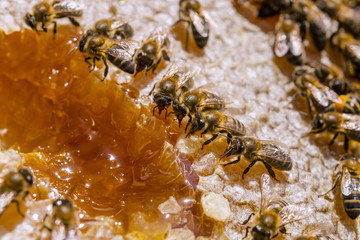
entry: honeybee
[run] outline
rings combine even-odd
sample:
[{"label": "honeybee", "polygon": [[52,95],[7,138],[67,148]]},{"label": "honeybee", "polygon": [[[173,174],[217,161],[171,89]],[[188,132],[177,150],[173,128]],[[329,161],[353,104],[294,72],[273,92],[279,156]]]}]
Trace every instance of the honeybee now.
[{"label": "honeybee", "polygon": [[319,82],[318,78],[313,74],[308,72],[311,71],[308,66],[301,66],[294,71],[292,75],[292,79],[297,87],[300,89],[302,95],[306,98],[310,115],[312,115],[312,110],[311,105],[315,108],[317,112],[326,112],[335,111],[336,107],[334,103],[338,103],[341,104],[342,102],[338,95],[334,91],[328,87]]},{"label": "honeybee", "polygon": [[153,115],[156,108],[160,109],[159,110],[159,115],[165,109],[166,112],[165,117],[166,119],[167,113],[167,109],[171,104],[177,97],[177,96],[181,95],[190,89],[194,84],[192,76],[190,72],[185,73],[179,70],[178,65],[172,65],[164,76],[160,81],[155,84],[149,95],[153,95],[153,100],[157,105],[153,109]]},{"label": "honeybee", "polygon": [[324,5],[324,10],[331,18],[335,19],[339,22],[340,26],[352,34],[356,37],[358,37],[360,33],[360,13],[358,9],[352,8],[347,6],[341,2],[336,1],[332,0],[325,0],[327,1],[323,1]]},{"label": "honeybee", "polygon": [[360,76],[360,42],[354,38],[351,34],[347,33],[342,29],[339,30],[339,31],[332,36],[331,41],[332,44],[339,49],[340,52],[344,55],[346,67],[347,72],[351,75],[354,75],[358,77]]},{"label": "honeybee", "polygon": [[77,220],[75,215],[75,211],[72,204],[70,200],[66,199],[58,199],[53,202],[52,207],[52,211],[50,215],[46,215],[44,219],[44,224],[40,230],[47,229],[51,234],[51,239],[78,239]]},{"label": "honeybee", "polygon": [[237,159],[223,165],[225,166],[236,163],[240,161],[242,154],[246,160],[251,162],[247,168],[243,171],[242,178],[243,180],[245,175],[249,172],[250,168],[255,165],[255,163],[259,161],[263,163],[268,171],[271,177],[278,181],[272,168],[285,171],[290,171],[292,168],[292,161],[288,153],[282,149],[273,142],[269,141],[260,140],[250,137],[233,137],[230,139],[230,143],[225,152],[221,157],[221,159],[225,157],[233,156],[233,155],[237,156]]},{"label": "honeybee", "polygon": [[179,20],[173,25],[176,25],[181,22],[186,22],[188,25],[186,35],[186,39],[185,48],[187,51],[189,36],[189,28],[191,27],[193,37],[196,44],[202,50],[206,45],[208,41],[210,29],[210,26],[206,18],[203,13],[201,5],[197,0],[179,0]]},{"label": "honeybee", "polygon": [[360,181],[360,159],[356,156],[349,154],[345,154],[347,155],[342,156],[340,160],[340,164],[336,166],[335,171],[335,177],[334,175],[335,182],[332,188],[327,192],[322,195],[325,195],[334,190],[340,181],[341,189],[341,196],[344,209],[348,216],[352,219],[356,219],[360,214],[360,193],[358,188]]},{"label": "honeybee", "polygon": [[130,24],[124,21],[111,19],[103,19],[98,21],[97,21],[94,26],[93,31],[108,38],[115,39],[127,39],[132,37],[133,35],[133,29]]},{"label": "honeybee", "polygon": [[[246,227],[246,234],[244,238],[247,237],[249,228],[251,228],[251,234],[253,240],[269,240],[274,238],[280,233],[286,233],[285,225],[293,222],[298,221],[306,217],[309,213],[309,211],[301,208],[294,205],[289,205],[286,201],[282,200],[275,200],[273,201],[269,200],[271,191],[270,186],[270,177],[266,174],[261,175],[261,207],[259,212],[256,216],[252,227]],[[243,225],[247,224],[253,214],[243,223]]]},{"label": "honeybee", "polygon": [[20,209],[20,205],[19,201],[23,200],[29,193],[28,189],[33,185],[33,177],[31,173],[26,169],[22,168],[15,172],[10,172],[4,176],[3,182],[0,187],[0,216],[2,215],[9,205],[11,203],[15,203],[19,214],[24,217],[24,215]]},{"label": "honeybee", "polygon": [[332,33],[332,22],[330,18],[315,5],[315,3],[309,0],[294,0],[291,10],[297,15],[297,17],[301,20],[305,21],[309,23],[309,31],[314,43],[318,50],[322,50],[325,48],[327,40],[329,39]]},{"label": "honeybee", "polygon": [[181,95],[179,99],[174,101],[172,105],[174,112],[178,120],[180,126],[182,121],[185,116],[189,116],[189,120],[186,126],[185,131],[186,133],[187,128],[191,122],[193,114],[200,112],[211,110],[220,110],[225,108],[225,102],[222,98],[215,94],[209,92],[200,88],[200,89],[195,90],[187,92]]},{"label": "honeybee", "polygon": [[246,132],[245,126],[239,121],[229,116],[223,114],[217,111],[204,111],[195,114],[191,122],[191,127],[187,135],[188,136],[196,132],[205,129],[201,134],[201,136],[207,133],[211,133],[213,135],[211,139],[205,141],[202,146],[209,144],[213,141],[222,133],[226,134],[229,138],[235,136],[245,136]]},{"label": "honeybee", "polygon": [[277,57],[281,57],[285,56],[287,60],[291,63],[295,65],[302,65],[305,60],[306,56],[304,47],[302,43],[302,39],[300,35],[300,28],[297,22],[292,19],[289,14],[281,14],[277,23],[275,27],[275,33],[274,52]]},{"label": "honeybee", "polygon": [[[132,57],[131,51],[133,51],[137,46],[135,42],[123,41],[116,41],[105,37],[96,33],[91,30],[88,30],[85,35],[80,38],[79,45],[79,50],[84,53],[90,55],[90,57],[86,57],[84,62],[87,62],[92,70],[94,70],[96,61],[102,60],[105,66],[104,77],[102,81],[105,79],[108,73],[108,69],[107,60],[108,60],[120,69],[128,73],[133,74],[135,71],[135,64]],[[92,64],[90,61],[92,58]]]},{"label": "honeybee", "polygon": [[320,62],[313,62],[308,65],[313,68],[316,76],[320,81],[321,82],[327,85],[338,94],[340,95],[342,94],[346,94],[354,91],[358,91],[352,83],[348,80],[344,78],[344,75],[342,71],[337,66],[333,64],[329,65],[323,64]]},{"label": "honeybee", "polygon": [[74,18],[82,16],[82,6],[76,2],[72,1],[54,1],[50,4],[46,2],[42,2],[34,6],[33,13],[27,13],[25,16],[25,20],[26,24],[34,30],[39,32],[38,25],[41,24],[41,29],[45,32],[47,32],[47,26],[50,22],[54,24],[53,34],[55,36],[57,29],[57,25],[55,19],[64,18],[68,18],[74,26],[79,26],[79,23]]},{"label": "honeybee", "polygon": [[158,28],[153,32],[142,42],[142,46],[136,50],[134,57],[136,65],[136,70],[135,75],[141,71],[145,70],[144,76],[146,75],[147,71],[152,70],[153,73],[159,64],[162,58],[167,61],[170,61],[170,57],[168,55],[168,48],[170,44],[166,31],[162,28]]},{"label": "honeybee", "polygon": [[343,134],[345,138],[344,141],[344,147],[345,151],[348,151],[348,145],[349,139],[351,139],[360,142],[360,115],[342,113],[334,112],[329,112],[325,113],[318,113],[314,118],[312,126],[310,133],[320,133],[326,130],[335,133],[332,139],[329,144],[330,148],[339,134]]}]

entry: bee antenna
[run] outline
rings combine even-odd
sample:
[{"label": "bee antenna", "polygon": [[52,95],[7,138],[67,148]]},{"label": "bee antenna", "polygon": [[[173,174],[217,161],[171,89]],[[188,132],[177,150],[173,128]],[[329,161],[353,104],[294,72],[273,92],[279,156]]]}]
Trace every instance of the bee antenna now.
[{"label": "bee antenna", "polygon": [[75,47],[71,49],[68,53],[68,55],[76,49],[79,47],[77,46],[75,46]]},{"label": "bee antenna", "polygon": [[221,134],[223,133],[218,133],[218,135],[225,137],[229,140],[233,139],[227,135]]}]

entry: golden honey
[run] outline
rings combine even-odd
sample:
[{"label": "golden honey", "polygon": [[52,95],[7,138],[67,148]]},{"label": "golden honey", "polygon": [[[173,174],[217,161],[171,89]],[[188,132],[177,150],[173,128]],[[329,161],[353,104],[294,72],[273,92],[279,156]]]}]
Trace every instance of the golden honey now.
[{"label": "golden honey", "polygon": [[138,101],[139,93],[138,89],[130,83],[117,84],[114,80],[99,81],[89,70],[88,64],[84,62],[84,56],[78,51],[68,52],[77,45],[71,42],[69,36],[79,36],[73,30],[60,27],[61,34],[57,34],[54,40],[52,34],[38,33],[28,30],[1,36],[0,63],[1,67],[0,78],[0,129],[7,129],[7,133],[0,137],[7,147],[16,149],[25,156],[25,166],[33,171],[36,183],[45,182],[51,192],[53,188],[63,196],[67,196],[72,200],[78,211],[84,214],[84,219],[90,219],[99,216],[111,216],[122,225],[125,232],[129,232],[133,225],[130,220],[132,215],[140,212],[146,216],[146,221],[157,221],[162,217],[157,209],[158,205],[173,196],[177,199],[195,198],[195,193],[198,177],[191,169],[191,163],[187,156],[177,153],[173,146],[184,129],[180,129],[174,120],[152,115],[152,106],[145,106]]}]

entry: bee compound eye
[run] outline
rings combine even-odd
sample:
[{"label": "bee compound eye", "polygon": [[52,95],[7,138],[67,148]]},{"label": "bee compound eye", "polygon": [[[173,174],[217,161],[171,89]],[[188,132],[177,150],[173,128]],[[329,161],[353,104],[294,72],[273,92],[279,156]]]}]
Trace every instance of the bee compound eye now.
[{"label": "bee compound eye", "polygon": [[29,186],[32,186],[33,184],[33,177],[31,173],[26,169],[22,168],[23,169],[19,169],[18,173],[19,172],[25,179]]}]

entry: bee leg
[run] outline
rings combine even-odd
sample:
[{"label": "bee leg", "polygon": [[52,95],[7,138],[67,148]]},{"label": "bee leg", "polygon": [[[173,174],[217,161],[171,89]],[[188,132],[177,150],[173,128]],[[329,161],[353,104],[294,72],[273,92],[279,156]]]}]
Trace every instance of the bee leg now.
[{"label": "bee leg", "polygon": [[152,70],[152,73],[154,73],[154,72],[161,61],[162,58],[160,57],[156,64],[154,66]]},{"label": "bee leg", "polygon": [[242,223],[239,224],[243,225],[246,225],[251,219],[255,214],[253,213],[251,213],[247,219]]},{"label": "bee leg", "polygon": [[155,109],[159,107],[157,106],[156,105],[153,109],[153,117],[155,114]]},{"label": "bee leg", "polygon": [[91,72],[95,70],[96,61],[97,61],[101,60],[97,57],[93,57],[93,59],[92,57],[93,63],[89,65],[91,65],[91,68],[89,72]]},{"label": "bee leg", "polygon": [[155,83],[152,89],[149,94],[149,97],[151,95],[155,88],[156,84],[157,83]]},{"label": "bee leg", "polygon": [[318,196],[321,197],[322,197],[326,195],[330,192],[334,190],[338,184],[340,179],[340,176],[338,172],[337,176],[338,175],[332,188],[326,192]]},{"label": "bee leg", "polygon": [[102,60],[103,60],[105,67],[104,76],[105,77],[101,80],[104,81],[108,73],[108,69],[109,69],[107,62],[104,56],[102,56]]},{"label": "bee leg", "polygon": [[247,225],[244,239],[247,238],[249,231],[249,229],[252,227],[248,226]]},{"label": "bee leg", "polygon": [[201,137],[209,131],[209,128],[206,128],[200,135]]},{"label": "bee leg", "polygon": [[346,152],[348,152],[349,144],[349,139],[345,133],[344,136],[344,148]]},{"label": "bee leg", "polygon": [[186,32],[186,36],[185,49],[187,52],[188,48],[189,34],[190,29],[191,25],[189,22],[188,25]]},{"label": "bee leg", "polygon": [[73,25],[78,27],[79,26],[80,26],[79,22],[78,22],[72,17],[68,17],[68,18]]},{"label": "bee leg", "polygon": [[200,149],[203,149],[204,145],[207,145],[216,139],[218,136],[216,133],[212,138],[206,141],[202,144],[202,148]]},{"label": "bee leg", "polygon": [[[165,108],[165,121],[167,117],[167,108]],[[159,115],[161,112],[159,108],[159,110]]]},{"label": "bee leg", "polygon": [[21,212],[20,205],[18,201],[19,200],[13,199],[11,202],[15,203],[17,208],[18,213],[23,217],[25,217],[25,215]]},{"label": "bee leg", "polygon": [[57,31],[57,25],[56,21],[53,21],[54,26],[53,31],[53,39],[55,39],[55,35]]},{"label": "bee leg", "polygon": [[91,70],[92,66],[92,65],[90,61],[91,59],[91,57],[86,57],[84,61],[89,64],[89,67]]},{"label": "bee leg", "polygon": [[308,104],[308,110],[311,117],[312,119],[313,114],[312,116],[312,112],[310,100],[308,96],[306,96],[307,106]]},{"label": "bee leg", "polygon": [[257,161],[258,161],[260,160],[256,160],[252,161],[249,165],[244,171],[242,175],[242,179],[244,179],[244,176],[249,172],[250,168],[254,166]]},{"label": "bee leg", "polygon": [[45,23],[42,23],[42,26],[41,26],[44,32],[47,32],[47,28],[45,27]]},{"label": "bee leg", "polygon": [[[192,118],[191,114],[187,115],[189,116],[189,119],[185,128],[185,134],[187,130],[187,129],[190,124],[192,120]],[[180,125],[179,124],[179,126],[180,126]]]},{"label": "bee leg", "polygon": [[[240,162],[240,161],[241,160],[239,156],[236,160],[225,164],[222,166],[228,166],[226,165],[234,164]],[[249,170],[248,169],[248,171],[249,171]],[[243,175],[244,175],[244,174],[243,173]]]},{"label": "bee leg", "polygon": [[163,49],[162,53],[164,60],[169,61],[170,61],[170,57],[169,57],[167,52],[164,50]]},{"label": "bee leg", "polygon": [[329,144],[329,148],[333,145],[335,140],[337,137],[339,133],[340,132],[336,132]]},{"label": "bee leg", "polygon": [[268,171],[268,172],[273,179],[279,182],[279,181],[276,177],[274,171],[272,169],[271,165],[267,164],[269,163],[263,162],[265,166]]}]

